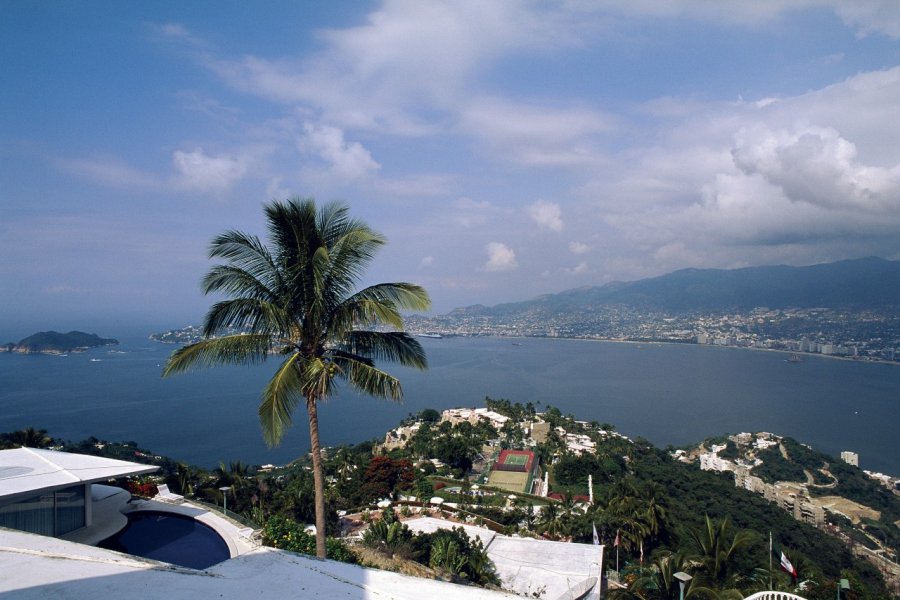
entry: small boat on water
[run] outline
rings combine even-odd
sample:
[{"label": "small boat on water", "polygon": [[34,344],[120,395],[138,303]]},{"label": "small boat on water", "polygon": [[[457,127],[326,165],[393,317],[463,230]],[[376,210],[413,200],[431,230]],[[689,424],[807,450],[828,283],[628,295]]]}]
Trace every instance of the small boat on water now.
[{"label": "small boat on water", "polygon": [[441,335],[437,333],[419,333],[418,336],[419,337],[437,339],[442,339],[442,335]]},{"label": "small boat on water", "polygon": [[792,353],[790,357],[786,359],[786,362],[793,363],[800,363],[804,362],[803,357],[796,353]]}]

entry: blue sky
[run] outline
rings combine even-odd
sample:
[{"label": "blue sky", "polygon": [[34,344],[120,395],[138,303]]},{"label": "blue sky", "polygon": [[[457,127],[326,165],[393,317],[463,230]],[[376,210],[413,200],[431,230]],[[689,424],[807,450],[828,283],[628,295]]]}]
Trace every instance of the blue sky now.
[{"label": "blue sky", "polygon": [[270,199],[300,196],[342,201],[390,240],[368,274],[367,282],[405,280],[426,285],[438,313],[474,303],[492,304],[617,280],[633,280],[687,267],[731,268],[764,264],[809,264],[870,255],[900,260],[900,5],[895,0],[847,2],[825,0],[564,2],[412,2],[0,2],[0,342],[42,329],[91,329],[105,335],[198,323],[211,301],[198,290],[210,238],[231,227],[264,235],[261,206]]}]

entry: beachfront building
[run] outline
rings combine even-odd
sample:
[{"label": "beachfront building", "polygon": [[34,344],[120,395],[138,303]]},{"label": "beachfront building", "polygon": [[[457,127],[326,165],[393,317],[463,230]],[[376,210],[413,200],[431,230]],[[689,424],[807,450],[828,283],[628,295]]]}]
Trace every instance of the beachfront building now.
[{"label": "beachfront building", "polygon": [[17,448],[0,451],[0,526],[42,535],[82,541],[80,533],[92,528],[96,504],[107,505],[111,496],[126,496],[125,503],[130,495],[124,490],[93,484],[127,476],[155,472],[159,467],[86,455],[42,449]]},{"label": "beachfront building", "polygon": [[503,450],[500,454],[492,467],[488,480],[488,485],[516,493],[525,493],[541,495],[542,491],[541,471],[538,457],[534,452],[526,450]]}]

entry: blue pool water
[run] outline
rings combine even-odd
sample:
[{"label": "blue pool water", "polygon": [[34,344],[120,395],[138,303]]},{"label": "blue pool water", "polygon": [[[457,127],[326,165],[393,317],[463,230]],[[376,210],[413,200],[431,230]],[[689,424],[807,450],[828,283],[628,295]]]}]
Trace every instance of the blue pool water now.
[{"label": "blue pool water", "polygon": [[204,569],[228,559],[230,555],[227,545],[214,530],[190,517],[166,512],[140,511],[128,515],[129,523],[122,531],[100,543],[101,547],[194,569]]}]

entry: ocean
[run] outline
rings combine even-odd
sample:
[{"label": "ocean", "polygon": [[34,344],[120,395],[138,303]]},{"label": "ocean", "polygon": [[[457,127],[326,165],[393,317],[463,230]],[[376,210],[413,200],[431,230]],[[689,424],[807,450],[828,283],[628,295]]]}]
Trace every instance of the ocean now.
[{"label": "ocean", "polygon": [[[483,405],[484,396],[557,408],[580,419],[610,423],[628,437],[644,437],[659,446],[688,444],[713,436],[744,431],[765,431],[792,437],[836,457],[843,449],[858,452],[861,468],[900,475],[900,442],[897,434],[900,412],[900,366],[806,356],[803,363],[787,362],[785,353],[678,344],[621,343],[555,339],[455,338],[421,339],[431,367],[425,372],[383,365],[402,380],[405,398],[402,404],[362,397],[345,390],[323,404],[319,412],[322,444],[337,445],[382,437],[405,416],[425,409]],[[175,347],[143,339],[123,340],[121,345],[65,356],[0,354],[0,432],[29,427],[44,429],[55,438],[78,440],[91,436],[112,441],[133,441],[160,454],[208,468],[234,459],[254,464],[283,464],[308,451],[308,426],[302,405],[295,414],[294,425],[277,448],[268,449],[262,440],[256,412],[261,391],[277,362],[251,367],[220,367],[162,379],[160,369]]]}]

